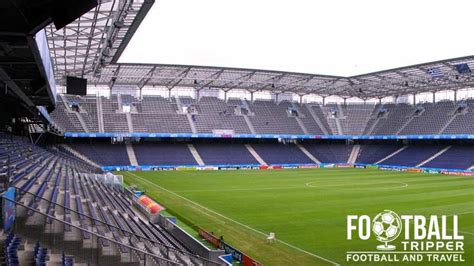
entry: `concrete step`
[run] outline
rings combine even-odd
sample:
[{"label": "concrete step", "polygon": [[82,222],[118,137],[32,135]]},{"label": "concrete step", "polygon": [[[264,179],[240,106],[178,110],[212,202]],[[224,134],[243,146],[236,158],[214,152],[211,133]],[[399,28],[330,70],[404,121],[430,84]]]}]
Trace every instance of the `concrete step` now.
[{"label": "concrete step", "polygon": [[255,150],[250,144],[245,144],[245,146],[247,149],[256,160],[262,165],[268,165]]}]

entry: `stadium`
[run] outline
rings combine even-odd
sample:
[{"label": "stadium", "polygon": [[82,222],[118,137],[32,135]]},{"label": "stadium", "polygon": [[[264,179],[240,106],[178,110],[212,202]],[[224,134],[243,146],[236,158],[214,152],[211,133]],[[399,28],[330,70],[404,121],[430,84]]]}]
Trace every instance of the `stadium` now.
[{"label": "stadium", "polygon": [[312,74],[294,71],[268,70],[250,67],[215,66],[137,62],[122,62],[121,58],[157,4],[154,0],[51,0],[32,1],[10,0],[0,2],[0,158],[2,165],[0,176],[2,198],[1,265],[403,265],[474,265],[474,54],[350,75]]}]

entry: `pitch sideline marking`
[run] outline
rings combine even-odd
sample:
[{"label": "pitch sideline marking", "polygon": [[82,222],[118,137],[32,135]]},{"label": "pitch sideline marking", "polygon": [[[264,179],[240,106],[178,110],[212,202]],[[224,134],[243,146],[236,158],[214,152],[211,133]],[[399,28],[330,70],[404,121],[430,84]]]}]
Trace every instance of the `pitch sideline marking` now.
[{"label": "pitch sideline marking", "polygon": [[267,187],[257,188],[253,188],[243,189],[245,188],[239,189],[212,189],[192,190],[177,190],[174,192],[225,192],[244,191],[251,191],[270,190],[279,190],[298,189],[298,188],[303,189],[306,187],[304,186],[289,186],[287,187]]},{"label": "pitch sideline marking", "polygon": [[[221,214],[206,207],[202,205],[184,197],[158,185],[133,173],[129,171],[126,172],[145,182],[157,187],[167,192],[187,201],[196,205],[203,209],[213,213],[223,218],[235,223],[248,229],[264,236],[268,235],[251,227],[247,225],[241,223]],[[330,263],[334,265],[339,265],[339,264],[335,262],[315,254],[307,251],[288,243],[278,239],[275,240],[285,245],[295,249],[308,255],[312,256]]]},{"label": "pitch sideline marking", "polygon": [[[474,235],[474,233],[472,232],[470,232],[458,230],[460,232],[465,234]],[[452,231],[452,230],[451,229],[451,231]]]},{"label": "pitch sideline marking", "polygon": [[[363,188],[342,188],[340,189],[347,190],[353,190],[382,189],[384,190],[389,189],[398,189],[408,187],[408,184],[403,182],[383,182],[379,183],[367,183],[362,185],[378,185],[397,184],[402,186],[393,187],[379,188],[369,188],[371,187]],[[316,182],[317,181],[313,181],[305,184],[306,187],[315,188],[329,188],[333,187],[337,188],[339,187],[348,186],[344,184],[338,185],[326,185],[316,186],[312,184]]]},{"label": "pitch sideline marking", "polygon": [[[470,211],[466,212],[463,212],[461,213],[448,215],[448,216],[461,215],[474,213],[474,211]],[[474,235],[474,232],[462,231],[458,229],[458,231],[465,234]],[[452,231],[454,230],[450,229],[448,230]]]}]

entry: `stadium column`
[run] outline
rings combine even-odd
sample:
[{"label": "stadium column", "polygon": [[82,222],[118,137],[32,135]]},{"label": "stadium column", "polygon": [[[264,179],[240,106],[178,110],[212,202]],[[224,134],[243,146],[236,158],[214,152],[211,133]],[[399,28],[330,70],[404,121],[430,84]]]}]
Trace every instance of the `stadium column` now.
[{"label": "stadium column", "polygon": [[436,94],[434,91],[432,97],[433,95],[433,103],[437,102],[436,101]]},{"label": "stadium column", "polygon": [[413,94],[413,105],[416,105],[416,94]]},{"label": "stadium column", "polygon": [[299,95],[299,100],[300,104],[303,104],[303,95]]},{"label": "stadium column", "polygon": [[457,104],[457,90],[454,90],[454,103]]}]

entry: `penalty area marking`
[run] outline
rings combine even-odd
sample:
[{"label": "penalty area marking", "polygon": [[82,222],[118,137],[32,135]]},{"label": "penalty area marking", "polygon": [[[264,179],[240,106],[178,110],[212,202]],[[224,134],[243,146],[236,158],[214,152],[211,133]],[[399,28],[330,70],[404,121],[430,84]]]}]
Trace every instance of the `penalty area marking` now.
[{"label": "penalty area marking", "polygon": [[[311,182],[309,182],[304,185],[311,188],[332,188],[346,190],[381,190],[394,189],[398,189],[408,187],[408,184],[403,182],[390,182],[370,183],[364,183],[360,185],[368,185],[366,186],[374,185],[371,187],[366,187],[354,188],[353,185],[342,184],[338,185],[314,185],[315,181]],[[394,184],[399,186],[387,187],[375,187],[378,185],[394,185]]]},{"label": "penalty area marking", "polygon": [[[149,184],[165,191],[176,196],[193,204],[203,209],[223,218],[257,233],[264,236],[268,236],[268,235],[247,225],[241,223],[221,214],[202,205],[184,197],[174,192],[160,186],[159,185],[139,176],[129,171],[126,172],[145,182]],[[320,256],[310,252],[278,239],[275,239],[276,241],[301,252],[314,257],[325,261],[334,265],[339,265],[339,264],[326,258]]]}]

